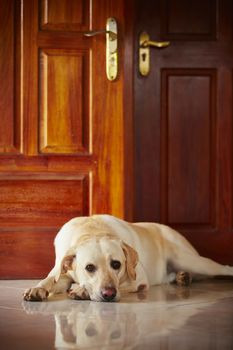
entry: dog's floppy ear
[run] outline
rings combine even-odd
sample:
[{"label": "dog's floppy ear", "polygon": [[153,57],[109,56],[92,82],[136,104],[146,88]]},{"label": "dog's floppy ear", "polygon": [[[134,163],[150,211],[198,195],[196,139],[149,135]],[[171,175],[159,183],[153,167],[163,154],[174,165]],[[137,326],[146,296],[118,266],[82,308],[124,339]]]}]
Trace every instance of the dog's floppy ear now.
[{"label": "dog's floppy ear", "polygon": [[57,282],[61,274],[65,274],[68,270],[72,270],[73,269],[73,265],[75,257],[76,257],[75,254],[69,254],[69,251],[68,253],[66,253],[70,255],[67,255],[63,258],[59,269],[55,277],[55,282]]},{"label": "dog's floppy ear", "polygon": [[72,254],[72,255],[65,256],[62,261],[61,266],[61,273],[63,274],[67,272],[68,270],[72,270],[73,260],[74,262],[75,257],[76,256]]},{"label": "dog's floppy ear", "polygon": [[134,249],[130,246],[124,242],[122,242],[122,248],[126,257],[126,268],[128,275],[131,280],[135,280],[136,278],[136,273],[135,268],[138,262],[138,254],[135,249]]}]

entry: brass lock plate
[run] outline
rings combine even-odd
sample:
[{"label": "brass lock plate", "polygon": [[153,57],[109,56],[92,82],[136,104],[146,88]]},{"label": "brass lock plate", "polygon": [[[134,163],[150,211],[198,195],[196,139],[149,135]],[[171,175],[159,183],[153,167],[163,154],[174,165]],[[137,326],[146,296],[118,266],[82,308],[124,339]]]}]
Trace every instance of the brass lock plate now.
[{"label": "brass lock plate", "polygon": [[155,41],[150,40],[150,38],[147,32],[142,32],[139,37],[139,70],[141,75],[146,76],[149,74],[150,70],[150,48],[162,49],[167,47],[171,44],[170,43],[169,41]]},{"label": "brass lock plate", "polygon": [[146,32],[142,32],[139,37],[139,71],[141,75],[146,76],[149,74],[150,68],[150,50],[149,46],[145,47],[142,45],[146,42],[150,40],[149,36]]},{"label": "brass lock plate", "polygon": [[116,79],[117,78],[118,70],[118,38],[117,33],[118,35],[117,27],[117,23],[115,19],[113,18],[108,18],[106,24],[106,73],[108,80],[112,81]]}]

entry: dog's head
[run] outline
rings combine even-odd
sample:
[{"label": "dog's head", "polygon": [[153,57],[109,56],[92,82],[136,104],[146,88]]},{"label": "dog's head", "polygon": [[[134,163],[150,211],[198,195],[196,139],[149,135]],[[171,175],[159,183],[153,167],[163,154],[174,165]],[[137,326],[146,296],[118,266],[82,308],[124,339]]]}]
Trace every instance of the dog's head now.
[{"label": "dog's head", "polygon": [[138,254],[130,245],[106,235],[102,237],[83,237],[79,243],[74,254],[69,254],[63,259],[62,266],[62,272],[65,273],[69,270],[71,270],[75,280],[77,282],[87,290],[91,299],[95,301],[118,301],[120,298],[119,286],[128,279],[135,280],[136,276],[135,268],[138,261]]}]

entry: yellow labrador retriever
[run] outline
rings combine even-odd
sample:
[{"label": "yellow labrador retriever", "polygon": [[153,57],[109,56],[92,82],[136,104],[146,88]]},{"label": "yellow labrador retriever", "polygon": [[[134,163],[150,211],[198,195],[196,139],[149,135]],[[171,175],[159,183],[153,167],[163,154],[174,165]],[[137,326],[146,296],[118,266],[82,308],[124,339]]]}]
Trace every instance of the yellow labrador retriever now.
[{"label": "yellow labrador retriever", "polygon": [[155,285],[177,281],[186,284],[192,273],[193,277],[200,275],[208,276],[221,275],[233,276],[233,267],[221,265],[209,259],[200,256],[187,240],[177,232],[164,225],[153,223],[129,223],[109,215],[96,215],[87,217],[74,218],[64,225],[55,238],[56,263],[54,267],[46,278],[35,287],[24,292],[24,299],[28,301],[41,301],[47,299],[49,293],[59,293],[67,291],[72,299],[90,299],[96,301],[119,301],[121,291],[136,292],[148,289],[150,285]]}]

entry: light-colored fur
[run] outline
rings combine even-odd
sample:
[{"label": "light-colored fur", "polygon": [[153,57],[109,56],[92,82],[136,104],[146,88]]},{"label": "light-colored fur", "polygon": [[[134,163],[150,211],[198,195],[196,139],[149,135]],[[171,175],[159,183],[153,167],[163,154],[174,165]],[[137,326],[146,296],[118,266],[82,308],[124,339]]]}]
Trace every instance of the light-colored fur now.
[{"label": "light-colored fur", "polygon": [[[109,215],[96,215],[88,217],[83,217],[72,219],[62,227],[55,239],[56,262],[54,267],[46,278],[35,287],[24,292],[24,299],[33,301],[46,299],[50,293],[58,293],[68,291],[71,297],[77,299],[89,299],[97,301],[105,301],[103,291],[111,294],[113,289],[116,293],[111,300],[119,301],[121,291],[134,292],[147,289],[151,286],[175,281],[176,273],[181,270],[197,275],[209,276],[224,275],[233,276],[233,267],[221,265],[207,258],[201,257],[186,239],[176,231],[167,226],[154,223],[129,223]],[[112,261],[120,262],[120,269],[114,269],[111,265]],[[91,272],[87,271],[87,265],[95,265],[95,271]]]}]

